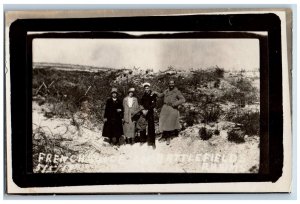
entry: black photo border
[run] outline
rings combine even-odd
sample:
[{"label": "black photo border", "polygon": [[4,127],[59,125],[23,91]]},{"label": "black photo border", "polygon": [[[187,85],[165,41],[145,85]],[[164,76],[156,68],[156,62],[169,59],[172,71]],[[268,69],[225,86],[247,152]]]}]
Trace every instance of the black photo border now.
[{"label": "black photo border", "polygon": [[[30,187],[47,187],[101,185],[134,184],[161,184],[186,183],[260,182],[267,181],[275,182],[281,177],[283,165],[283,122],[282,89],[281,34],[280,20],[277,15],[271,13],[267,14],[237,14],[215,15],[197,15],[126,17],[94,18],[38,19],[18,19],[10,25],[9,38],[11,94],[11,132],[12,178],[16,185],[23,188]],[[258,174],[212,173],[75,173],[41,174],[32,172],[32,40],[36,38],[116,38],[120,39],[135,38],[202,38],[254,38],[259,40],[260,46],[260,98],[261,102],[260,117],[260,169]],[[120,33],[127,31],[156,31],[160,32],[167,31],[180,33],[174,34],[159,34],[136,36]],[[252,34],[245,31],[262,31],[267,32],[267,36]],[[48,32],[50,33],[28,35],[28,32]],[[186,31],[194,31],[187,34]],[[66,33],[57,33],[62,31]]]}]

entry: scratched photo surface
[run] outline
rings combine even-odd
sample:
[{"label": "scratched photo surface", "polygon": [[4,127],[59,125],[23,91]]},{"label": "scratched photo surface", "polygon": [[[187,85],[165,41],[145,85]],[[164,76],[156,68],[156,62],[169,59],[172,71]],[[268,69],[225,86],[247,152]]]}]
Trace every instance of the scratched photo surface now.
[{"label": "scratched photo surface", "polygon": [[260,161],[259,119],[260,115],[260,66],[259,39],[249,38],[188,39],[82,39],[38,38],[33,40],[32,49],[32,59],[33,65],[32,74],[32,125],[33,131],[32,135],[33,173],[136,172],[245,173],[258,173]]}]

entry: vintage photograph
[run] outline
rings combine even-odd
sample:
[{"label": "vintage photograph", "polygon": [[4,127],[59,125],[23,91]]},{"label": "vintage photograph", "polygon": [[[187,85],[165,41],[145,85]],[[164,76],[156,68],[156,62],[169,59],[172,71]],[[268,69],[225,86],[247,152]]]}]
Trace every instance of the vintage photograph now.
[{"label": "vintage photograph", "polygon": [[[209,173],[258,173],[260,165],[260,48],[259,40],[254,38],[212,38],[184,39],[152,38],[140,39],[62,38],[35,38],[32,42],[32,152],[33,165],[32,172],[37,173],[144,172]],[[130,36],[143,36],[145,32],[127,32]],[[254,34],[264,36],[264,32]]]}]

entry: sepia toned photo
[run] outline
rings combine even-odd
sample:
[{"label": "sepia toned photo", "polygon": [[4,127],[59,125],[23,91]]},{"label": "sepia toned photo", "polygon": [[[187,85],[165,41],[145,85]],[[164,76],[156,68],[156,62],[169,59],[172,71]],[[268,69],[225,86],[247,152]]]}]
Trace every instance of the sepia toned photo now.
[{"label": "sepia toned photo", "polygon": [[[260,164],[260,137],[260,44],[257,38],[220,38],[185,39],[151,38],[151,32],[128,32],[127,35],[135,36],[150,35],[147,39],[121,39],[57,38],[35,38],[32,43],[32,167],[33,173],[72,173],[117,172],[165,172],[188,173],[259,173]],[[266,32],[244,32],[248,34],[266,37]]]},{"label": "sepia toned photo", "polygon": [[7,12],[5,42],[6,76],[6,126],[5,133],[6,155],[5,172],[7,183],[7,192],[18,194],[63,194],[198,193],[291,192],[292,145],[290,97],[291,45],[291,11],[270,10],[266,11],[217,11],[213,13],[207,10],[187,11],[163,10],[81,11]]}]

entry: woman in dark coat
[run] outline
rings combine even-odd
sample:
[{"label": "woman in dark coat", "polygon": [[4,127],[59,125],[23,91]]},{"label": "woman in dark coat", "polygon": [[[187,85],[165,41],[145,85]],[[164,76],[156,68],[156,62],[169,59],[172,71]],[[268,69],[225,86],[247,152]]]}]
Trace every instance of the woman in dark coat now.
[{"label": "woman in dark coat", "polygon": [[122,125],[123,121],[123,116],[124,114],[122,102],[121,100],[117,98],[117,89],[113,87],[111,92],[112,96],[107,100],[105,109],[104,118],[104,124],[103,131],[102,135],[109,138],[110,143],[114,144],[118,144],[119,143],[119,139],[123,134],[123,129]]}]

